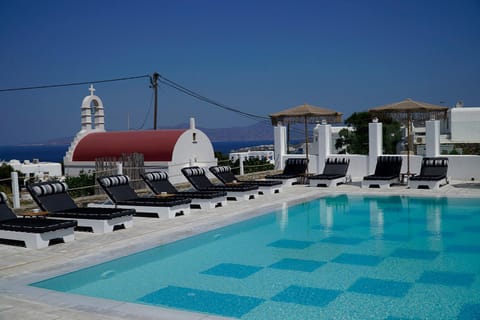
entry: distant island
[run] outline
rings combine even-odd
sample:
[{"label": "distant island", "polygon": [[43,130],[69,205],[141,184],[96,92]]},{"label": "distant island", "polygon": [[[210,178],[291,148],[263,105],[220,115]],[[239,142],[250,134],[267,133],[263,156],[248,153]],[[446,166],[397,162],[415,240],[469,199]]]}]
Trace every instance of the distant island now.
[{"label": "distant island", "polygon": [[[222,128],[212,128],[198,127],[198,129],[204,132],[209,137],[212,142],[237,141],[273,141],[273,127],[266,122],[258,122],[252,125],[240,127]],[[43,145],[67,145],[71,143],[74,137],[73,135],[69,137],[62,137],[53,139],[43,142],[33,142],[30,144],[21,144],[26,146]],[[186,129],[189,125],[188,123],[176,124],[178,125],[158,128],[161,129]],[[301,139],[302,135],[297,132],[299,131],[293,131],[291,139]]]},{"label": "distant island", "polygon": [[[205,133],[210,139],[213,142],[244,141],[274,141],[273,128],[268,122],[258,122],[248,126],[224,128],[214,128],[196,127]],[[25,143],[19,144],[19,146],[38,146],[47,145],[51,146],[60,145],[69,145],[73,140],[75,136],[71,136],[67,137],[62,137],[46,140],[48,141]],[[304,138],[303,128],[299,129],[292,128],[290,135],[290,140],[300,140]],[[178,125],[161,127],[158,129],[186,129],[190,126],[188,123],[176,124]]]}]

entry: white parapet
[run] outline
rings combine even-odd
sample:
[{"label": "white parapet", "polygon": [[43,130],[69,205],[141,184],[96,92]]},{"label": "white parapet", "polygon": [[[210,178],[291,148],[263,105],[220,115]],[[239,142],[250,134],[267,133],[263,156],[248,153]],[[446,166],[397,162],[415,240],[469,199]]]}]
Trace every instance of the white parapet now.
[{"label": "white parapet", "polygon": [[426,156],[429,157],[436,157],[440,155],[440,121],[436,120],[429,120],[431,121],[426,121]]},{"label": "white parapet", "polygon": [[316,142],[315,140],[317,152],[316,171],[318,173],[322,172],[326,159],[330,156],[331,150],[331,143],[332,129],[330,124],[323,123],[321,124],[317,124],[314,130],[314,137],[316,137]]},{"label": "white parapet", "polygon": [[280,124],[274,127],[274,143],[275,157],[274,155],[275,161],[275,169],[280,170],[284,169],[284,156],[286,155],[287,149],[287,134],[286,127]]},{"label": "white parapet", "polygon": [[382,155],[383,136],[382,135],[382,123],[375,119],[372,123],[369,123],[369,149],[368,170],[368,174],[373,174],[375,170],[377,159],[378,156]]}]

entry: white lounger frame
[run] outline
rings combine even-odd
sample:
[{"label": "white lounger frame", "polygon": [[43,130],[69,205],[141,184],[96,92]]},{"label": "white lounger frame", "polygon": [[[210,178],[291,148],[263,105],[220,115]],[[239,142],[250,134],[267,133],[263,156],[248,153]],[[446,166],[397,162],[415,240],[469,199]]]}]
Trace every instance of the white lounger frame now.
[{"label": "white lounger frame", "polygon": [[199,206],[199,209],[213,209],[217,207],[223,207],[227,205],[227,197],[225,196],[221,196],[223,197],[218,197],[210,199],[195,198],[191,198],[190,208],[194,207]]},{"label": "white lounger frame", "polygon": [[448,184],[448,180],[449,179],[446,178],[439,180],[409,180],[408,183],[408,187],[414,189],[423,188],[434,189],[438,189],[442,186]]},{"label": "white lounger frame", "polygon": [[70,227],[42,233],[34,233],[24,232],[5,230],[0,230],[0,238],[9,240],[13,240],[24,241],[26,248],[37,249],[48,247],[50,240],[57,239],[61,239],[65,242],[70,242],[75,239],[74,232],[74,228]]},{"label": "white lounger frame", "polygon": [[348,181],[347,177],[340,177],[342,178],[332,179],[310,179],[309,182],[310,187],[315,187],[324,186],[324,185],[329,188],[333,187],[337,187],[338,184],[347,183]]},{"label": "white lounger frame", "polygon": [[227,200],[234,201],[241,201],[255,199],[255,197],[258,191],[244,192],[246,191],[227,191]]},{"label": "white lounger frame", "polygon": [[391,185],[395,183],[399,183],[399,178],[392,178],[394,179],[384,180],[362,180],[361,188],[369,188],[372,186],[379,186],[380,189],[388,189],[392,186]]},{"label": "white lounger frame", "polygon": [[294,183],[298,182],[298,178],[291,178],[287,179],[275,179],[273,180],[282,181],[282,186],[284,186],[288,187],[293,185]]},{"label": "white lounger frame", "polygon": [[96,203],[92,203],[88,204],[88,207],[118,208],[123,209],[135,209],[137,213],[145,213],[156,214],[158,218],[173,218],[180,214],[186,215],[190,215],[190,203],[186,204],[178,205],[170,207],[152,206],[118,205],[113,204],[108,202],[106,203],[102,203],[100,204]]},{"label": "white lounger frame", "polygon": [[262,186],[258,185],[258,194],[263,195],[269,194],[271,195],[282,192],[283,188],[283,182],[282,184],[270,186]]},{"label": "white lounger frame", "polygon": [[123,225],[125,229],[133,226],[133,219],[132,215],[126,215],[124,216],[117,217],[110,219],[88,219],[76,218],[72,217],[72,218],[53,216],[53,218],[57,219],[68,220],[77,220],[77,227],[87,227],[92,229],[93,233],[108,233],[113,232],[115,226],[119,226]]}]

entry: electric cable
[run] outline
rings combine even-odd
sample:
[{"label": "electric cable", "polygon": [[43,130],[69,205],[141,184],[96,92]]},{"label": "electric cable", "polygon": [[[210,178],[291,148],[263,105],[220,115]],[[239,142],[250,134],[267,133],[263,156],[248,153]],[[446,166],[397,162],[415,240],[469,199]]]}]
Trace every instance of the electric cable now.
[{"label": "electric cable", "polygon": [[54,88],[59,87],[77,86],[82,85],[98,83],[102,83],[122,81],[138,79],[145,78],[150,78],[150,76],[148,75],[143,75],[139,76],[134,76],[118,78],[103,80],[88,81],[80,82],[75,82],[60,84],[42,85],[38,86],[24,87],[12,88],[0,89],[0,92],[24,91],[28,90]]},{"label": "electric cable", "polygon": [[161,75],[160,76],[158,81],[172,88],[199,100],[203,101],[216,106],[222,109],[226,110],[240,114],[249,118],[258,120],[259,119],[266,120],[270,119],[268,117],[256,115],[251,113],[248,113],[226,105],[209,98],[200,94],[181,85]]}]

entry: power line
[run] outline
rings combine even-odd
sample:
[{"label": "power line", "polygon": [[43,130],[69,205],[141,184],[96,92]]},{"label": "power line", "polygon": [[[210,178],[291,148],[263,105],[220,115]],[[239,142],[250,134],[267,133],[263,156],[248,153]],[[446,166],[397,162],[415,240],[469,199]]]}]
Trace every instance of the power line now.
[{"label": "power line", "polygon": [[[231,107],[200,94],[183,86],[178,83],[158,74],[158,81],[174,89],[192,97],[215,106],[222,109],[236,113],[254,120],[269,120],[269,118],[242,111],[236,108]],[[148,78],[152,83],[152,75],[141,75],[139,76],[133,76],[109,79],[101,80],[74,82],[58,84],[44,85],[25,87],[10,88],[0,89],[0,92],[6,92],[23,91],[39,89],[46,89],[53,88],[74,86],[90,84],[114,82]]]},{"label": "power line", "polygon": [[153,103],[153,99],[154,95],[152,91],[149,106],[146,113],[142,124],[139,128],[133,130],[139,130],[143,129],[147,121],[149,116],[152,109]]},{"label": "power line", "polygon": [[267,120],[270,118],[263,116],[261,116],[250,113],[245,112],[218,102],[200,94],[181,85],[165,77],[160,75],[160,77],[158,81],[168,86],[192,97],[205,102],[216,106],[222,109],[240,114],[249,118],[257,120],[259,119],[263,120]]},{"label": "power line", "polygon": [[63,87],[83,85],[97,83],[102,83],[122,81],[138,79],[145,78],[150,78],[150,76],[148,75],[142,75],[140,76],[134,76],[118,78],[103,80],[88,81],[80,82],[75,82],[60,84],[44,85],[38,86],[24,87],[12,88],[0,89],[0,92],[25,91],[28,90],[41,89],[54,88],[59,87]]}]

